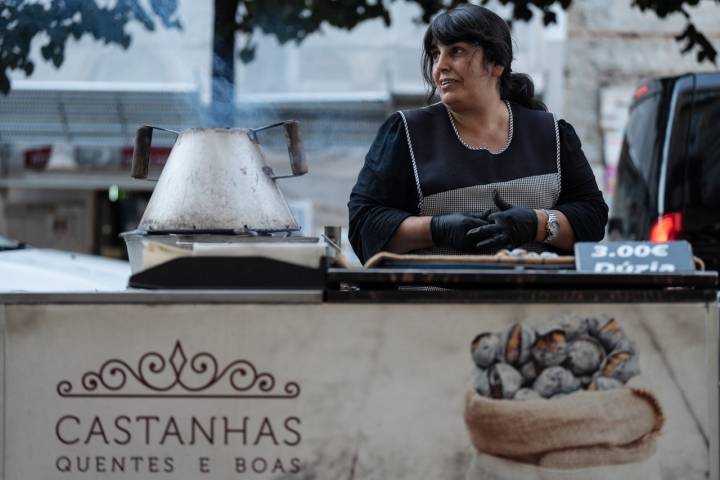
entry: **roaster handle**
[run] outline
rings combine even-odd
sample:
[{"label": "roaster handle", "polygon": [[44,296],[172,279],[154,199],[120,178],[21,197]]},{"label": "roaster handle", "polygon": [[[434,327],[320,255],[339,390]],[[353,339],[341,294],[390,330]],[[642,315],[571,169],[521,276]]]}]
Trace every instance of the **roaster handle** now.
[{"label": "roaster handle", "polygon": [[288,145],[288,151],[290,159],[290,164],[293,175],[291,176],[300,176],[306,174],[308,171],[302,135],[298,121],[286,121],[284,124]]},{"label": "roaster handle", "polygon": [[306,160],[302,135],[299,123],[294,120],[289,120],[276,123],[262,127],[248,130],[248,134],[254,143],[259,143],[255,133],[280,126],[284,126],[285,130],[292,174],[290,175],[273,175],[268,166],[268,173],[273,179],[288,178],[304,175],[308,172],[308,168]]},{"label": "roaster handle", "polygon": [[179,135],[179,132],[155,126],[143,125],[137,129],[136,133],[135,142],[133,153],[131,176],[138,179],[147,179],[149,168],[152,138],[152,133],[153,129],[167,131]]},{"label": "roaster handle", "polygon": [[146,179],[148,174],[149,166],[149,161],[153,127],[151,126],[144,125],[137,128],[133,153],[131,176],[138,179]]}]

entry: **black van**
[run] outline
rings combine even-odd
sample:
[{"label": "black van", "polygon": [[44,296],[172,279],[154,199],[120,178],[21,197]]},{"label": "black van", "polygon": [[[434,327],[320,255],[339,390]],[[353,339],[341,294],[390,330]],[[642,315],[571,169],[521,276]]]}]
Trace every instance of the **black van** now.
[{"label": "black van", "polygon": [[616,186],[608,229],[610,237],[659,242],[686,238],[692,245],[694,254],[704,260],[707,269],[720,270],[720,72],[696,73],[650,81],[636,89],[630,111],[617,171]]}]

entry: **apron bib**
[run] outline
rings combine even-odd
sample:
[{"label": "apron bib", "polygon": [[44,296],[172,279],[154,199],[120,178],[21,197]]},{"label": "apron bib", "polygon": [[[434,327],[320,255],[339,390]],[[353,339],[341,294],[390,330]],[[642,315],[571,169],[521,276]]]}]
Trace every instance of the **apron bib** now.
[{"label": "apron bib", "polygon": [[[506,101],[510,119],[507,145],[498,152],[472,148],[463,143],[456,130],[450,113],[442,103],[400,112],[404,123],[417,190],[419,215],[430,216],[454,213],[472,213],[481,214],[488,210],[497,212],[493,197],[495,190],[508,203],[514,206],[538,209],[550,209],[555,206],[561,189],[560,147],[557,123],[552,113],[531,110]],[[463,254],[452,248],[435,246],[411,252],[417,254]],[[541,242],[532,242],[520,247],[530,251],[541,252],[549,249]],[[487,249],[476,254],[495,254],[494,250]]]}]

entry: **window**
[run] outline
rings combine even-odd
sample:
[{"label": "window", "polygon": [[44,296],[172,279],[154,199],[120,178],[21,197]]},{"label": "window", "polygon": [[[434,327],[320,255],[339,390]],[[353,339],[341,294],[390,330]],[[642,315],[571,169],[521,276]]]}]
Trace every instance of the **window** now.
[{"label": "window", "polygon": [[630,240],[640,239],[649,228],[657,213],[657,181],[659,169],[660,153],[659,140],[663,131],[659,126],[659,105],[662,98],[660,92],[648,94],[632,107],[626,128],[617,171],[617,183],[614,196],[612,216],[622,221],[623,234]]},{"label": "window", "polygon": [[634,166],[647,184],[652,184],[657,172],[659,151],[658,138],[662,127],[659,123],[658,109],[661,96],[657,93],[649,94],[633,107],[630,113],[626,132],[627,152]]},{"label": "window", "polygon": [[690,122],[688,144],[688,200],[691,205],[711,210],[720,215],[720,88],[696,91]]}]

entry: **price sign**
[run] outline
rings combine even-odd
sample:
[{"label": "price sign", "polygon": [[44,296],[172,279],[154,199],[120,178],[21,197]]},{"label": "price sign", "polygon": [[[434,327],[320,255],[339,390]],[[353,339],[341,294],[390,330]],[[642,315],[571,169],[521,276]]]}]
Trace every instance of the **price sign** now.
[{"label": "price sign", "polygon": [[580,271],[600,273],[655,273],[688,272],[695,271],[691,246],[687,241],[677,241],[662,243],[620,241],[604,243],[580,242],[575,244],[576,269]]}]

